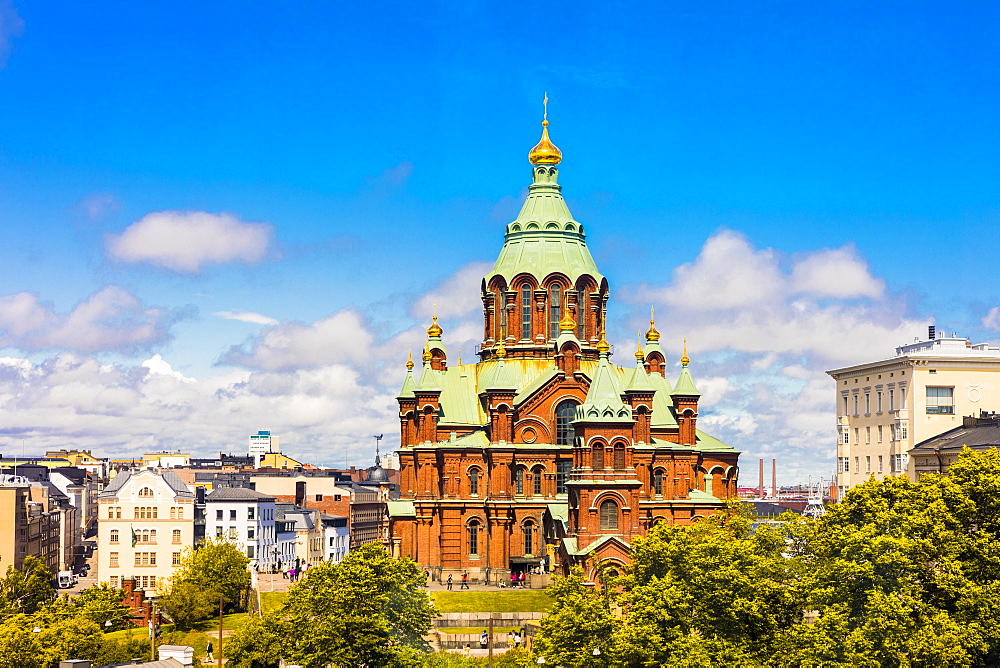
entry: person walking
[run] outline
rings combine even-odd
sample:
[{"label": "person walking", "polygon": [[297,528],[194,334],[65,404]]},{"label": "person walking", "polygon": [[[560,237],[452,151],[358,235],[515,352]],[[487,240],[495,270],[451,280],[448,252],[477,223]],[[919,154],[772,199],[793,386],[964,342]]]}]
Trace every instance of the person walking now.
[{"label": "person walking", "polygon": [[208,661],[215,661],[213,654],[214,647],[211,639],[209,639],[206,647],[205,660]]},{"label": "person walking", "polygon": [[487,650],[489,646],[489,637],[488,633],[485,629],[480,636],[480,646],[482,650]]},{"label": "person walking", "polygon": [[449,573],[447,580],[446,585],[447,583],[447,590],[449,591],[453,590],[453,576]]},{"label": "person walking", "polygon": [[461,581],[461,585],[460,589],[470,589],[468,582],[468,573],[464,572],[462,575]]}]

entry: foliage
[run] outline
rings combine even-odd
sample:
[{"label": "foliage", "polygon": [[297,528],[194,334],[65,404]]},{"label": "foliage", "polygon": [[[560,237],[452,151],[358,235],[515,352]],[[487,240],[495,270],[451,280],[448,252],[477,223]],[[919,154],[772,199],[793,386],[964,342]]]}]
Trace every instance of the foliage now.
[{"label": "foliage", "polygon": [[181,583],[192,583],[202,590],[214,592],[216,605],[221,594],[229,610],[245,610],[251,587],[251,576],[247,566],[250,560],[237,547],[223,538],[209,538],[199,548],[186,550],[171,582],[171,588]]},{"label": "foliage", "polygon": [[[754,527],[738,509],[686,526],[659,525],[646,537],[633,540],[631,569],[606,583],[607,606],[575,576],[558,581],[550,590],[557,602],[536,639],[535,649],[550,662],[564,665],[687,666],[1000,666],[1000,502],[1000,450],[977,453],[965,449],[949,475],[924,475],[916,484],[898,476],[859,485],[818,521],[790,520],[779,527]],[[611,641],[600,657],[587,658],[585,650],[610,628]]]},{"label": "foliage", "polygon": [[52,582],[53,575],[41,558],[34,556],[26,556],[20,569],[15,569],[12,565],[7,568],[6,577],[0,579],[0,612],[7,614],[17,613],[32,614],[53,597],[54,593]]},{"label": "foliage", "polygon": [[228,660],[227,664],[233,668],[271,668],[280,664],[286,642],[282,635],[281,626],[272,615],[264,618],[256,617],[249,620],[240,630],[229,637],[223,646],[223,654]]},{"label": "foliage", "polygon": [[541,620],[540,630],[534,640],[534,651],[545,658],[548,663],[575,668],[583,666],[605,665],[607,653],[614,627],[614,621],[607,597],[600,591],[584,584],[583,570],[576,566],[569,576],[557,579],[548,589],[555,602],[552,611]]},{"label": "foliage", "polygon": [[218,610],[220,594],[216,590],[204,589],[199,585],[189,581],[182,580],[177,582],[173,582],[169,590],[160,600],[160,605],[166,615],[179,631],[188,631],[194,628],[198,622],[211,617]]},{"label": "foliage", "polygon": [[353,551],[340,564],[324,563],[309,569],[303,579],[293,586],[284,605],[278,612],[266,615],[261,623],[249,623],[232,635],[224,654],[236,665],[251,666],[255,660],[270,661],[273,654],[282,654],[285,659],[307,666],[341,665],[350,666],[398,666],[419,663],[419,652],[427,650],[423,635],[429,631],[436,612],[423,588],[425,577],[412,560],[391,558],[379,544],[367,544]]},{"label": "foliage", "polygon": [[132,611],[121,603],[125,597],[124,591],[110,586],[106,583],[91,585],[72,598],[68,595],[60,596],[47,604],[37,613],[40,617],[51,621],[75,617],[94,621],[103,632],[111,632],[134,627],[131,621]]}]

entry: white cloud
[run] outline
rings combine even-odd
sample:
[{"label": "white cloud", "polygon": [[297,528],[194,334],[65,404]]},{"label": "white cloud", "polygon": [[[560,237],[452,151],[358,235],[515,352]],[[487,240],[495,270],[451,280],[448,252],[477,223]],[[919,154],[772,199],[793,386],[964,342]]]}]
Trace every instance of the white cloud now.
[{"label": "white cloud", "polygon": [[481,314],[483,306],[481,298],[481,284],[484,277],[492,268],[492,263],[474,262],[464,266],[436,287],[415,302],[410,310],[410,316],[419,321],[429,322],[436,303],[437,313],[442,318],[458,318]]},{"label": "white cloud", "polygon": [[13,4],[10,0],[0,0],[0,68],[4,67],[13,48],[14,39],[23,33],[24,23]]},{"label": "white cloud", "polygon": [[220,311],[213,314],[225,319],[242,321],[253,324],[266,325],[276,325],[280,322],[278,320],[255,312],[239,311]]},{"label": "white cloud", "polygon": [[84,198],[77,204],[75,208],[80,211],[89,219],[94,220],[100,218],[109,213],[117,211],[121,209],[121,202],[115,195],[108,193],[94,193]]},{"label": "white cloud", "polygon": [[984,328],[997,331],[1000,331],[1000,307],[993,306],[982,319],[981,324]]},{"label": "white cloud", "polygon": [[256,264],[267,256],[273,233],[273,227],[264,223],[243,222],[233,215],[226,213],[215,214],[198,211],[162,211],[150,213],[128,227],[119,235],[110,235],[107,241],[108,256],[115,260],[131,263],[143,262],[181,273],[197,273],[207,265],[238,261]]},{"label": "white cloud", "polygon": [[680,355],[681,339],[687,337],[693,376],[702,393],[700,425],[743,452],[742,470],[751,471],[757,457],[778,458],[780,480],[790,482],[832,473],[835,455],[834,408],[835,387],[825,370],[891,356],[895,347],[925,329],[928,320],[907,316],[907,304],[887,291],[883,280],[875,276],[853,247],[824,249],[788,256],[776,250],[756,248],[743,234],[725,230],[708,239],[696,260],[678,267],[666,286],[623,287],[615,296],[637,304],[632,326],[644,325],[645,305],[657,305],[657,326],[669,355]]},{"label": "white cloud", "polygon": [[31,293],[18,293],[0,297],[0,347],[10,347],[27,351],[68,350],[89,353],[100,351],[135,352],[170,339],[170,326],[175,322],[192,314],[190,308],[168,309],[147,307],[139,299],[118,286],[108,286],[90,295],[66,314],[57,314],[51,305],[40,301],[38,295]]}]

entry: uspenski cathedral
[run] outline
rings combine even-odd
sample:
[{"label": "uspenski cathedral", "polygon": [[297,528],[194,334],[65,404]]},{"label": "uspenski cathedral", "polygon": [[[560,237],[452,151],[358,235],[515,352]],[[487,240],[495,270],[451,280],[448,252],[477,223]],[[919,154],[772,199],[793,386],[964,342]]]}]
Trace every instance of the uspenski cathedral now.
[{"label": "uspenski cathedral", "polygon": [[438,579],[467,572],[474,581],[498,582],[521,570],[565,572],[579,564],[593,577],[596,568],[630,563],[630,542],[660,522],[685,524],[720,509],[736,493],[739,452],[697,428],[699,393],[690,371],[686,348],[676,375],[668,367],[653,319],[630,364],[613,365],[604,333],[609,287],[589,252],[583,226],[571,216],[558,182],[561,151],[549,140],[547,119],[542,121],[542,139],[528,154],[533,179],[519,216],[508,225],[496,265],[482,280],[483,338],[476,363],[449,365],[444,333],[435,315],[418,370],[410,358],[398,401],[401,426],[400,499],[389,504],[391,544],[394,554],[411,557]]}]

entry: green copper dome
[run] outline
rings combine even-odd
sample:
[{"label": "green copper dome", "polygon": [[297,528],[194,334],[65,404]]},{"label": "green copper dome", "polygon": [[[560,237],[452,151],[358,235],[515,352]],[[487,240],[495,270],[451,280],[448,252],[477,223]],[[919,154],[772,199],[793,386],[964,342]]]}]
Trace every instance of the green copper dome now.
[{"label": "green copper dome", "polygon": [[518,274],[527,273],[533,275],[539,282],[552,273],[564,273],[574,284],[581,275],[590,275],[599,286],[603,278],[599,272],[587,246],[583,227],[573,219],[558,185],[558,169],[552,166],[541,165],[534,167],[532,184],[518,218],[507,226],[504,245],[492,270],[486,277],[487,284],[496,276],[502,276],[508,285]]}]

